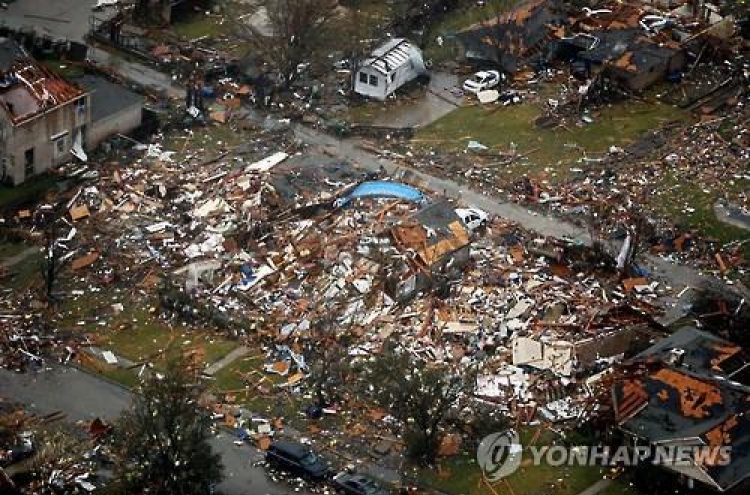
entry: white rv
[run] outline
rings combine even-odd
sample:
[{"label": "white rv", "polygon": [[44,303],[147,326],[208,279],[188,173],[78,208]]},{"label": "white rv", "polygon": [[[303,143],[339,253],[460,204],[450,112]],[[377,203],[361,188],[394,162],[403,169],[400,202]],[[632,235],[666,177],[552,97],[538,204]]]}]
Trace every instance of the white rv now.
[{"label": "white rv", "polygon": [[395,38],[387,42],[372,53],[372,57],[366,60],[355,76],[354,89],[356,93],[380,100],[384,100],[399,87],[419,76],[427,73],[422,56],[421,50],[404,38]]}]

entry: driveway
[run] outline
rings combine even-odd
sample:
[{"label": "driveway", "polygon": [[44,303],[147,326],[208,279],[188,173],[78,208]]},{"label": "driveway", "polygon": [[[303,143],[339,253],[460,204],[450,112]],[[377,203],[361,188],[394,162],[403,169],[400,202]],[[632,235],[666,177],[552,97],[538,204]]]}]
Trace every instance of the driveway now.
[{"label": "driveway", "polygon": [[[0,392],[2,396],[23,403],[29,412],[41,415],[59,411],[65,414],[70,421],[91,420],[97,417],[113,420],[131,404],[132,394],[121,387],[74,368],[52,365],[50,369],[44,372],[19,374],[0,368]],[[309,492],[271,481],[263,467],[255,465],[264,458],[262,452],[246,444],[239,446],[235,445],[231,435],[223,431],[211,440],[213,447],[222,457],[225,469],[225,480],[218,486],[225,495],[290,495],[294,494],[311,495]]]},{"label": "driveway", "polygon": [[458,83],[457,76],[444,72],[432,72],[430,81],[427,91],[424,97],[409,104],[394,106],[385,115],[381,116],[373,122],[374,125],[397,128],[406,127],[416,127],[425,126],[443,117],[462,104],[460,93],[454,92]]}]

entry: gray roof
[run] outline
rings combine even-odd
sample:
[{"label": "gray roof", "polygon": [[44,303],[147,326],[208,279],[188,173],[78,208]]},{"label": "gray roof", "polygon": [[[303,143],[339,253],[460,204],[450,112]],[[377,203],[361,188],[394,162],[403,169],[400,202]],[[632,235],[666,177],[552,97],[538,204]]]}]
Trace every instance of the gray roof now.
[{"label": "gray roof", "polygon": [[[616,413],[622,429],[636,436],[654,443],[678,441],[689,438],[696,438],[705,445],[731,447],[731,461],[725,465],[704,465],[703,469],[723,491],[750,477],[750,388],[734,381],[734,374],[748,363],[745,352],[737,345],[696,329],[688,327],[659,342],[641,354],[629,365],[632,373],[625,374],[612,389]],[[670,362],[667,358],[672,350],[684,351],[682,361]]]},{"label": "gray roof", "polygon": [[0,73],[7,72],[14,61],[28,56],[25,52],[22,47],[18,45],[15,41],[10,38],[0,37]]},{"label": "gray roof", "polygon": [[743,381],[734,377],[742,373],[743,369],[750,360],[750,354],[739,346],[724,340],[714,335],[697,329],[693,327],[683,327],[675,333],[653,345],[638,356],[640,358],[655,356],[666,359],[673,350],[680,349],[684,352],[681,367],[693,372],[706,376],[716,376]]},{"label": "gray roof", "polygon": [[381,73],[387,75],[410,61],[414,61],[417,65],[421,65],[421,50],[404,38],[393,38],[372,52],[372,57],[364,61],[364,66],[369,66]]},{"label": "gray roof", "polygon": [[116,114],[125,109],[135,105],[142,105],[145,99],[144,97],[120,85],[111,82],[103,77],[91,75],[85,75],[83,76],[70,79],[75,83],[90,93],[91,108],[92,116],[92,122],[96,122],[103,119]]}]

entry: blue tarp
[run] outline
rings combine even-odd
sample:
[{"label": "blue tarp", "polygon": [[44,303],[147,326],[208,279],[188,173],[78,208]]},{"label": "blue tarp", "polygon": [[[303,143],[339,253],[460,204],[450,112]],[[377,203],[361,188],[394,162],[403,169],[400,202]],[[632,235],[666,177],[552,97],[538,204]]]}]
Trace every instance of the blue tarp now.
[{"label": "blue tarp", "polygon": [[352,190],[344,197],[339,200],[339,204],[343,205],[356,198],[375,197],[393,197],[415,202],[419,203],[423,203],[426,199],[422,192],[415,188],[401,183],[386,181],[368,181],[360,184]]}]

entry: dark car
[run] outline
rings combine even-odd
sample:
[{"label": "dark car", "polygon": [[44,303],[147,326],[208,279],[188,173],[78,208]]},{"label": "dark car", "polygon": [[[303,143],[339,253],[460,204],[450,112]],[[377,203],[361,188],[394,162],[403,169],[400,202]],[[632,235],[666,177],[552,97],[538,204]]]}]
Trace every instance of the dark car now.
[{"label": "dark car", "polygon": [[344,472],[337,475],[334,479],[333,484],[337,491],[346,495],[390,495],[389,491],[385,489],[374,480],[366,476],[359,474],[352,474]]},{"label": "dark car", "polygon": [[301,477],[318,480],[329,477],[329,467],[320,457],[307,446],[299,443],[287,441],[274,441],[266,452],[266,459],[270,465],[279,469]]}]

